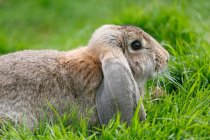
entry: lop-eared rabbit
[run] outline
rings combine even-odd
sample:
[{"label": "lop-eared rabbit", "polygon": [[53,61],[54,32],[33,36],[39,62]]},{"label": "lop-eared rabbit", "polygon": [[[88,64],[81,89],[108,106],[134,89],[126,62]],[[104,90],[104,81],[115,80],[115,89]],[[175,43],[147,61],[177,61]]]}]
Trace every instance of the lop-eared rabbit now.
[{"label": "lop-eared rabbit", "polygon": [[[44,117],[51,119],[53,116],[53,112],[49,106],[51,105],[61,114],[75,106],[79,106],[79,114],[86,115],[85,111],[89,109],[93,109],[91,119],[100,122],[100,124],[107,124],[112,117],[119,111],[121,114],[121,120],[130,124],[139,100],[144,94],[144,84],[147,80],[165,69],[169,56],[168,52],[154,39],[140,28],[131,26],[104,25],[95,31],[87,46],[64,52],[53,50],[29,50],[12,53],[6,55],[0,56],[0,120],[10,120],[19,123],[25,121],[28,126],[32,128]],[[140,105],[139,118],[141,121],[146,119],[146,115],[143,104]]]}]

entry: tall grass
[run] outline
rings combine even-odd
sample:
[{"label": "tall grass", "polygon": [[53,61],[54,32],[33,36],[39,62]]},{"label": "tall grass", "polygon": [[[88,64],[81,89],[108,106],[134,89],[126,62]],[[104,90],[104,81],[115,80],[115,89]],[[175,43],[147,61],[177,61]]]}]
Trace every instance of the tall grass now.
[{"label": "tall grass", "polygon": [[[200,139],[210,139],[210,54],[210,20],[209,16],[210,6],[210,2],[202,0],[198,2],[194,0],[186,1],[145,1],[129,1],[123,0],[119,2],[114,0],[102,1],[97,1],[93,0],[87,1],[69,1],[65,0],[55,1],[47,0],[25,1],[18,0],[14,1],[10,0],[2,0],[0,3],[0,53],[2,54],[25,49],[52,49],[67,50],[86,44],[94,29],[103,24],[109,23],[122,24],[130,24],[138,26],[142,28],[156,38],[170,53],[170,59],[167,72],[148,82],[146,86],[147,92],[144,102],[147,113],[147,121],[140,123],[136,117],[133,118],[133,122],[131,126],[127,126],[119,122],[119,115],[106,126],[99,126],[89,129],[87,122],[87,118],[77,118],[76,111],[60,117],[59,121],[52,123],[40,123],[39,127],[34,131],[32,131],[26,127],[7,124],[1,126],[0,133],[0,139],[101,139]],[[160,87],[164,95],[154,100],[152,97],[152,93],[156,86]],[[75,123],[68,124],[69,120]]]}]

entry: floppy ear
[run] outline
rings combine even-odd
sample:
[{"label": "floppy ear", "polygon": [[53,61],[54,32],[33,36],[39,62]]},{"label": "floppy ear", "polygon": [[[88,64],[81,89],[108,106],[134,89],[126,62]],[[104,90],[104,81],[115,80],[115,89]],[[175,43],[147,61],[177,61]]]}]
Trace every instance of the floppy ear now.
[{"label": "floppy ear", "polygon": [[105,55],[101,62],[102,62],[102,68],[104,77],[102,82],[96,93],[96,103],[98,114],[99,120],[101,124],[107,124],[112,117],[118,112],[122,113],[121,114],[121,120],[130,124],[139,98],[140,97],[138,87],[136,82],[134,79],[127,61],[122,52],[117,49],[113,47],[111,51]]}]

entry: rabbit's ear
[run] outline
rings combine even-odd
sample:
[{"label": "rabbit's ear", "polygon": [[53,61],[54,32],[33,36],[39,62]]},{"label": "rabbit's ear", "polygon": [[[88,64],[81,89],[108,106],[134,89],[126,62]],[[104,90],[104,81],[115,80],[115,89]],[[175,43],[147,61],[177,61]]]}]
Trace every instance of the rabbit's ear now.
[{"label": "rabbit's ear", "polygon": [[127,61],[123,54],[118,51],[113,50],[111,55],[107,54],[102,61],[102,68],[104,77],[102,82],[100,86],[97,91],[96,100],[97,109],[98,113],[99,120],[101,124],[107,124],[109,121],[118,111],[121,115],[121,120],[128,123],[128,125],[131,121],[139,98],[140,97],[138,87],[136,81],[135,81],[130,69]]}]

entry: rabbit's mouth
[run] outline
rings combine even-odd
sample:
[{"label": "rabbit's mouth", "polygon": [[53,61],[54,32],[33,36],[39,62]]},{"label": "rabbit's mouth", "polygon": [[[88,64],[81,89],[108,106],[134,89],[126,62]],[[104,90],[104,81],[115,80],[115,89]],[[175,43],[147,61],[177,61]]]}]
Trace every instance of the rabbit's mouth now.
[{"label": "rabbit's mouth", "polygon": [[165,71],[167,66],[159,63],[157,61],[154,69],[154,73],[155,71],[156,75],[164,72]]}]

